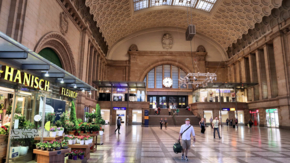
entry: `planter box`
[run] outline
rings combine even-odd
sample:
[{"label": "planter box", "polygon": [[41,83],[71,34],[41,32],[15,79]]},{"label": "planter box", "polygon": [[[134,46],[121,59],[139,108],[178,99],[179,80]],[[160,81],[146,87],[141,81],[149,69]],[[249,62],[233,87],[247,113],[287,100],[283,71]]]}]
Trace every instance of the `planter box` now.
[{"label": "planter box", "polygon": [[65,153],[67,153],[71,150],[69,148],[67,149],[63,149],[55,151],[44,151],[36,149],[33,150],[33,153],[37,155],[37,163],[64,163]]},{"label": "planter box", "polygon": [[73,160],[69,159],[68,158],[67,163],[87,163],[87,159],[85,156],[83,160]]},{"label": "planter box", "polygon": [[6,156],[7,150],[7,142],[4,140],[8,138],[8,136],[4,135],[0,135],[0,163],[2,163],[2,158]]},{"label": "planter box", "polygon": [[94,146],[92,142],[91,144],[87,145],[73,144],[75,145],[68,145],[69,148],[71,148],[71,150],[83,150],[85,154],[84,157],[88,159],[90,158],[90,147]]}]

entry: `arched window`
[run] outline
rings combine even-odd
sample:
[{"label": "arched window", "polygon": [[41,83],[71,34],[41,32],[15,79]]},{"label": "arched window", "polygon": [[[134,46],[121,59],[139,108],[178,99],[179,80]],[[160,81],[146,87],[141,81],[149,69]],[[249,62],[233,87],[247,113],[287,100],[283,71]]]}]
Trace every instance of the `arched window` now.
[{"label": "arched window", "polygon": [[165,88],[163,85],[163,79],[167,77],[171,78],[173,82],[171,88],[176,89],[180,88],[182,89],[193,88],[190,86],[181,86],[178,79],[181,77],[187,76],[186,75],[186,74],[183,70],[178,67],[171,65],[160,65],[150,70],[143,80],[146,84],[148,88]]},{"label": "arched window", "polygon": [[46,48],[42,49],[39,53],[39,55],[53,63],[61,68],[63,68],[62,65],[62,64],[58,56],[53,49],[49,48]]}]

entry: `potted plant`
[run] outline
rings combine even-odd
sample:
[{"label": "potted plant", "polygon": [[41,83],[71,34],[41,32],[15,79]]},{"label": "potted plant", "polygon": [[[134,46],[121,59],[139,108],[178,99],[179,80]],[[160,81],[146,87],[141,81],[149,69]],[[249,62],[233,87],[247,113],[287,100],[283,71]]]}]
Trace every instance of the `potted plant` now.
[{"label": "potted plant", "polygon": [[80,143],[78,144],[83,145],[84,145],[84,136],[79,136]]},{"label": "potted plant", "polygon": [[58,136],[62,136],[63,134],[64,128],[62,127],[58,127],[57,130],[57,134]]},{"label": "potted plant", "polygon": [[85,127],[84,125],[85,131],[85,133],[89,132],[90,128],[90,123],[86,123]]},{"label": "potted plant", "polygon": [[41,145],[41,149],[43,150],[47,150],[46,142],[43,142]]},{"label": "potted plant", "polygon": [[69,137],[68,144],[71,145],[73,145],[73,139],[70,135]]},{"label": "potted plant", "polygon": [[43,143],[40,142],[38,143],[36,143],[36,149],[41,149],[41,144]]},{"label": "potted plant", "polygon": [[103,135],[104,131],[104,129],[103,129],[99,131],[99,135]]},{"label": "potted plant", "polygon": [[52,127],[51,129],[50,127],[50,137],[56,137],[56,128]]},{"label": "potted plant", "polygon": [[83,139],[85,143],[85,145],[89,145],[90,144],[88,138],[89,137],[84,137]]},{"label": "potted plant", "polygon": [[92,126],[92,130],[93,132],[91,133],[95,134],[99,134],[98,133],[100,129],[99,125],[97,124],[93,125]]},{"label": "potted plant", "polygon": [[77,160],[78,156],[78,150],[77,152],[76,150],[72,152],[72,158],[73,160]]},{"label": "potted plant", "polygon": [[52,122],[50,123],[54,123],[55,119],[56,118],[55,113],[47,113],[46,116],[46,120]]},{"label": "potted plant", "polygon": [[62,149],[67,149],[68,147],[68,143],[67,142],[63,142],[61,143]]},{"label": "potted plant", "polygon": [[49,143],[46,143],[47,152],[48,151],[53,151],[52,145],[48,142]]},{"label": "potted plant", "polygon": [[2,114],[4,109],[4,104],[2,102],[0,105],[0,114]]},{"label": "potted plant", "polygon": [[84,153],[85,155],[84,151],[80,150],[79,153],[79,157],[82,161],[84,158]]},{"label": "potted plant", "polygon": [[93,137],[89,137],[89,142],[92,143],[93,141]]},{"label": "potted plant", "polygon": [[77,120],[80,125],[82,123],[82,119],[78,118]]},{"label": "potted plant", "polygon": [[68,153],[69,159],[72,159],[72,154],[73,152],[72,151]]},{"label": "potted plant", "polygon": [[60,150],[61,149],[60,144],[59,142],[55,141],[55,150]]},{"label": "potted plant", "polygon": [[21,142],[20,140],[19,153],[21,156],[27,155],[27,153],[29,148],[28,144],[25,140],[22,140]]}]

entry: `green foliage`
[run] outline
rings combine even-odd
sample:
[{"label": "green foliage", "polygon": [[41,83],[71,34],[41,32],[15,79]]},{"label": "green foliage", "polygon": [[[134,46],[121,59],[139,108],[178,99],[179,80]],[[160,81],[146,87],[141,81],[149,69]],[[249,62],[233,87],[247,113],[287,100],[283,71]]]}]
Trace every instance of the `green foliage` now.
[{"label": "green foliage", "polygon": [[62,120],[57,120],[55,124],[57,127],[62,127],[63,125],[64,124],[60,121]]},{"label": "green foliage", "polygon": [[70,121],[74,123],[75,126],[78,126],[79,124],[77,120],[75,106],[74,101],[72,101],[72,104],[70,117]]},{"label": "green foliage", "polygon": [[77,120],[80,125],[82,123],[82,119],[78,118]]},{"label": "green foliage", "polygon": [[96,124],[94,125],[92,125],[92,130],[95,131],[99,131],[100,129],[100,125]]},{"label": "green foliage", "polygon": [[56,118],[55,113],[47,113],[45,118],[46,120],[47,121],[51,121],[49,122],[54,123],[55,119]]},{"label": "green foliage", "polygon": [[100,105],[98,104],[96,104],[96,110],[95,115],[96,117],[95,122],[98,124],[103,124],[104,125],[105,124],[105,120],[102,119],[101,110]]},{"label": "green foliage", "polygon": [[20,114],[21,115],[15,114],[14,119],[16,119],[14,120],[19,119],[19,129],[21,129],[25,128],[26,123],[25,122],[25,116],[23,116]]},{"label": "green foliage", "polygon": [[6,114],[11,114],[12,106],[10,105],[6,111]]},{"label": "green foliage", "polygon": [[21,113],[22,110],[21,109],[18,104],[15,111],[15,113]]}]

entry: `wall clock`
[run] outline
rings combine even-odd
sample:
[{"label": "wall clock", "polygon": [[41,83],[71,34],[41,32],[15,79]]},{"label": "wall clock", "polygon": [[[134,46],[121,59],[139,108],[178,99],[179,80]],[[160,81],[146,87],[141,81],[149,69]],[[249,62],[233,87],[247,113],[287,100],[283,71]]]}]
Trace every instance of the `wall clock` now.
[{"label": "wall clock", "polygon": [[163,81],[163,85],[166,87],[171,87],[173,83],[173,80],[171,78],[167,77],[168,78],[164,78]]}]

